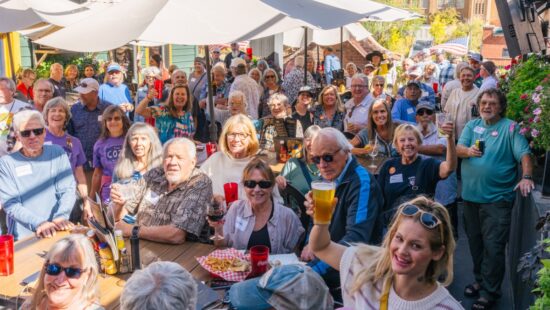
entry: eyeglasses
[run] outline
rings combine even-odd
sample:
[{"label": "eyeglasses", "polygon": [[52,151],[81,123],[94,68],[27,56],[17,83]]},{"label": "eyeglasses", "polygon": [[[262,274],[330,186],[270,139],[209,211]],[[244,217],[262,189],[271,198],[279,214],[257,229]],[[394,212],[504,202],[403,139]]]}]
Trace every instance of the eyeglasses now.
[{"label": "eyeglasses", "polygon": [[433,229],[438,226],[441,222],[435,215],[429,212],[422,210],[418,207],[414,205],[407,205],[401,210],[401,214],[410,217],[414,216],[418,213],[420,213],[420,221],[423,226],[429,229]]},{"label": "eyeglasses", "polygon": [[245,180],[243,183],[245,187],[249,188],[250,189],[254,189],[257,185],[262,189],[267,189],[272,187],[272,182],[270,181],[265,180],[259,181],[249,180]]},{"label": "eyeglasses", "polygon": [[245,133],[231,133],[227,134],[227,137],[233,139],[240,138],[238,139],[243,140],[249,137],[249,134]]},{"label": "eyeglasses", "polygon": [[384,87],[384,84],[374,84],[374,86]]},{"label": "eyeglasses", "polygon": [[321,159],[322,160],[327,163],[330,163],[334,161],[334,156],[342,149],[340,149],[338,150],[332,154],[327,154],[320,156],[313,156],[312,159],[313,162],[318,165],[321,163]]},{"label": "eyeglasses", "polygon": [[434,112],[431,110],[425,109],[421,109],[416,112],[417,115],[422,116],[426,114],[429,115],[433,115]]},{"label": "eyeglasses", "polygon": [[266,74],[265,79],[269,79],[274,78],[276,77],[273,75],[267,75]]},{"label": "eyeglasses", "polygon": [[122,71],[109,71],[108,74],[111,75],[117,74],[121,72]]},{"label": "eyeglasses", "polygon": [[363,88],[367,86],[363,85],[352,85],[349,87],[354,88]]},{"label": "eyeglasses", "polygon": [[87,269],[73,268],[75,267],[68,267],[64,268],[57,264],[49,264],[49,263],[45,265],[45,273],[51,276],[55,276],[59,275],[62,271],[64,271],[67,278],[76,279],[80,278],[81,274]]},{"label": "eyeglasses", "polygon": [[32,129],[20,131],[20,135],[23,137],[27,138],[30,137],[31,133],[32,132],[35,136],[39,136],[43,134],[44,132],[44,128],[35,128],[37,129]]},{"label": "eyeglasses", "polygon": [[106,120],[107,122],[112,121],[120,121],[123,119],[119,116],[114,116],[116,117],[110,117],[106,118]]}]

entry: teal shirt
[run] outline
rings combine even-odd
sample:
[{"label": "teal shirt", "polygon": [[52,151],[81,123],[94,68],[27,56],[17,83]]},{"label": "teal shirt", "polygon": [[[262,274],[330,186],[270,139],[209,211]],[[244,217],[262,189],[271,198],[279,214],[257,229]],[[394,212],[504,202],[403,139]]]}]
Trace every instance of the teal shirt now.
[{"label": "teal shirt", "polygon": [[152,108],[152,114],[155,119],[155,125],[158,130],[159,134],[159,138],[162,144],[175,137],[183,137],[193,139],[195,132],[195,127],[193,117],[191,112],[187,112],[182,116],[178,118],[172,117],[168,109],[164,106],[160,106],[158,110]]},{"label": "teal shirt", "polygon": [[[281,174],[293,186],[305,195],[311,190],[311,185],[307,181],[302,170],[298,161],[301,159],[291,158],[285,164],[281,172]],[[306,168],[307,173],[310,175],[312,181],[320,179],[317,167],[313,164],[309,165],[311,172]],[[315,175],[311,173],[313,171]]]},{"label": "teal shirt", "polygon": [[477,139],[483,138],[485,142],[485,150],[482,157],[474,157],[463,159],[462,164],[462,196],[464,200],[479,203],[490,203],[500,201],[511,201],[515,198],[514,188],[518,181],[518,165],[524,155],[530,154],[529,145],[524,136],[519,134],[519,126],[510,119],[503,118],[494,125],[489,126],[481,119],[472,120],[467,123],[459,139],[458,144],[468,147],[474,145]]}]

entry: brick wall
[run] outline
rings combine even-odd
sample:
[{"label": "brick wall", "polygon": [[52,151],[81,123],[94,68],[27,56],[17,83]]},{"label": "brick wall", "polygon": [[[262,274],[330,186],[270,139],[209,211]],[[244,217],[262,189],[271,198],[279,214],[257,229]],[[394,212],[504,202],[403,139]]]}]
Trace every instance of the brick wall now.
[{"label": "brick wall", "polygon": [[485,60],[490,60],[494,62],[498,66],[507,66],[510,62],[510,57],[503,57],[503,50],[507,47],[506,44],[504,35],[494,35],[493,32],[494,27],[490,26],[486,26],[483,30],[483,38],[482,42],[481,53]]}]

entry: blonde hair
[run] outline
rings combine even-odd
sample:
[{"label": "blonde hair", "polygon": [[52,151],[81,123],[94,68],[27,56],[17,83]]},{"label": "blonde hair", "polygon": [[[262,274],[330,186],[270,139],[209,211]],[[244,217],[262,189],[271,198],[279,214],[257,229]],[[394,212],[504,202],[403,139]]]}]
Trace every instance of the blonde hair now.
[{"label": "blonde hair", "polygon": [[76,71],[76,75],[75,79],[78,80],[80,74],[79,73],[78,67],[74,64],[69,64],[65,69],[64,73],[64,77],[67,77],[69,73],[70,70],[73,69]]},{"label": "blonde hair", "polygon": [[219,146],[222,152],[228,156],[233,158],[228,147],[227,140],[227,135],[231,132],[234,127],[238,126],[242,126],[245,132],[249,135],[248,140],[250,138],[247,151],[247,157],[253,155],[257,153],[259,149],[259,143],[256,130],[252,122],[248,116],[242,114],[238,114],[229,118],[225,123],[222,130],[219,140]]},{"label": "blonde hair", "polygon": [[429,283],[435,283],[443,274],[446,278],[442,284],[445,286],[449,285],[453,279],[453,255],[456,245],[452,232],[450,218],[447,210],[444,206],[425,197],[421,196],[410,201],[406,202],[399,207],[391,223],[388,231],[382,243],[382,248],[365,245],[359,245],[357,249],[357,257],[369,257],[370,261],[364,269],[358,272],[353,281],[351,288],[352,293],[357,292],[366,283],[375,283],[381,280],[384,282],[391,280],[394,275],[391,265],[391,258],[390,245],[401,223],[404,218],[412,218],[415,222],[419,222],[420,212],[411,217],[402,214],[403,208],[408,205],[414,205],[423,211],[432,213],[441,222],[433,229],[427,229],[422,225],[423,228],[430,232],[430,246],[433,251],[441,250],[445,251],[438,261],[432,260],[429,264],[424,275],[425,281]]},{"label": "blonde hair", "polygon": [[150,143],[150,147],[148,153],[146,154],[147,158],[147,171],[162,165],[162,147],[158,135],[153,127],[145,123],[134,123],[129,129],[125,137],[123,144],[122,151],[119,156],[117,163],[114,170],[114,174],[120,179],[130,178],[135,170],[134,164],[137,159],[132,150],[130,143],[132,136],[139,134],[143,134],[147,136]]},{"label": "blonde hair", "polygon": [[[84,235],[78,234],[72,234],[57,241],[50,249],[44,258],[46,263],[50,262],[53,259],[57,259],[57,262],[71,262],[75,260],[81,263],[83,269],[89,270],[89,275],[86,282],[82,288],[82,297],[90,303],[98,302],[99,298],[97,281],[98,271],[98,267],[94,251],[90,241]],[[44,284],[45,270],[45,263],[41,270],[35,292],[28,301],[30,305],[30,309],[35,309],[47,295]]]},{"label": "blonde hair", "polygon": [[419,145],[422,144],[423,140],[421,132],[413,125],[411,124],[400,124],[395,130],[393,140],[393,145],[396,146],[399,138],[401,135],[408,131],[413,133]]},{"label": "blonde hair", "polygon": [[318,96],[318,104],[322,106],[324,109],[324,105],[323,96],[328,90],[333,90],[336,98],[336,107],[337,111],[341,112],[345,112],[345,108],[343,103],[339,95],[338,94],[338,90],[336,86],[332,85],[326,85],[322,90]]}]

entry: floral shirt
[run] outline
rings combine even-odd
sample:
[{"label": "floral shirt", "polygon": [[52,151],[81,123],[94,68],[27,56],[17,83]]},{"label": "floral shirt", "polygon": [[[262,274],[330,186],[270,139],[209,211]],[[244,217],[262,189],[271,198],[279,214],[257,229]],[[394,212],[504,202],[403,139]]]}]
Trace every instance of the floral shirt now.
[{"label": "floral shirt", "polygon": [[187,112],[182,116],[175,118],[171,115],[167,107],[163,106],[161,106],[151,109],[153,116],[156,120],[155,125],[159,132],[159,136],[160,140],[163,144],[170,139],[176,137],[180,137],[193,138],[196,130],[193,117],[191,112]]},{"label": "floral shirt", "polygon": [[344,130],[344,119],[345,115],[344,112],[336,111],[332,119],[329,119],[326,115],[322,106],[320,105],[316,105],[314,111],[314,124],[319,126],[323,128],[328,127],[332,127],[337,129],[343,132]]}]

